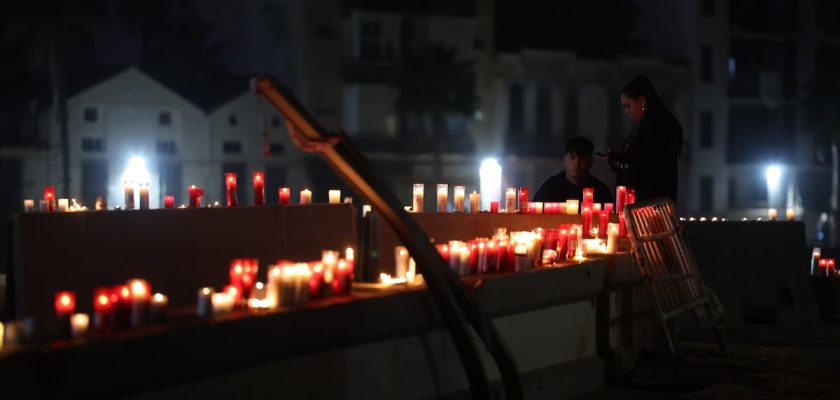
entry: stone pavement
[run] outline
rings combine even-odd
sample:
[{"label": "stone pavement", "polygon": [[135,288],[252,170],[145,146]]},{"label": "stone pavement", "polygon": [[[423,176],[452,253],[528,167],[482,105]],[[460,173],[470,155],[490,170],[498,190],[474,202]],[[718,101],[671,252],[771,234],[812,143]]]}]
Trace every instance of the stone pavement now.
[{"label": "stone pavement", "polygon": [[746,338],[727,338],[728,353],[721,353],[711,336],[705,337],[680,338],[680,374],[676,375],[661,356],[651,357],[640,363],[633,375],[625,380],[609,383],[597,391],[581,398],[587,400],[622,398],[627,399],[769,399],[840,399],[840,324],[829,324],[808,328],[794,329],[763,325],[751,325],[752,333]]}]

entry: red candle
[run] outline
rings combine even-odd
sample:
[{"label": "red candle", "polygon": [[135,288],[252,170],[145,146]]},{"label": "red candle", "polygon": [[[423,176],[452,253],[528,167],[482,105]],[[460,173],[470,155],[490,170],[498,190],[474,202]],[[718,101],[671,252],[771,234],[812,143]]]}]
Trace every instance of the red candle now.
[{"label": "red candle", "polygon": [[290,204],[290,189],[287,187],[283,187],[279,189],[279,203],[282,204]]},{"label": "red candle", "polygon": [[225,173],[226,197],[226,201],[227,207],[233,207],[237,206],[237,177],[235,173]]},{"label": "red candle", "polygon": [[234,300],[234,304],[238,304],[240,301],[242,293],[242,291],[238,288],[232,285],[226,285],[223,289],[223,291],[229,294]]},{"label": "red candle", "polygon": [[241,289],[243,286],[243,279],[244,271],[243,264],[241,259],[234,259],[230,265],[229,275],[230,281],[230,285]]},{"label": "red candle", "polygon": [[827,276],[828,274],[827,269],[828,271],[827,265],[828,267],[828,259],[823,258],[821,259],[820,259],[818,263],[819,267],[819,275],[817,276]]},{"label": "red candle", "polygon": [[315,262],[310,264],[310,269],[311,273],[307,288],[311,299],[315,299],[320,298],[322,293],[321,288],[324,281],[324,265],[319,262]]},{"label": "red candle", "polygon": [[599,212],[600,218],[598,237],[602,238],[606,238],[610,215],[611,210],[603,210]]},{"label": "red candle", "polygon": [[110,288],[97,288],[94,292],[94,299],[93,303],[94,317],[93,323],[95,328],[99,330],[106,330],[110,324],[109,323],[109,314],[113,311],[114,305],[111,300],[112,292]]},{"label": "red candle", "polygon": [[264,205],[264,182],[265,178],[264,176],[264,172],[253,172],[254,202],[256,206],[260,206]]},{"label": "red candle", "polygon": [[448,245],[444,244],[439,244],[441,245],[436,245],[436,247],[438,251],[441,256],[449,265],[450,261],[450,254],[449,250]]},{"label": "red candle", "polygon": [[585,204],[590,204],[594,203],[594,189],[592,188],[584,188],[583,191],[583,198],[582,203]]},{"label": "red candle", "polygon": [[626,193],[626,201],[625,205],[634,204],[635,204],[635,189],[633,188],[627,188]]},{"label": "red candle", "polygon": [[498,201],[494,201],[490,203],[490,213],[498,213],[499,211],[499,203]]},{"label": "red candle", "polygon": [[49,185],[44,187],[43,192],[43,198],[48,204],[48,212],[54,212],[56,208],[56,203],[55,190],[54,186]]},{"label": "red candle", "polygon": [[624,186],[616,186],[616,211],[618,214],[622,214],[624,210],[626,199],[627,188]]},{"label": "red candle", "polygon": [[204,192],[201,188],[195,185],[191,185],[188,189],[189,197],[189,208],[197,208],[201,207],[201,198]]},{"label": "red candle", "polygon": [[76,298],[74,293],[70,291],[61,291],[56,293],[55,298],[55,309],[56,315],[60,317],[64,316],[68,316],[74,312],[76,303]]},{"label": "red candle", "polygon": [[613,208],[613,203],[605,203],[603,206],[603,210],[608,214],[612,214],[614,209]]},{"label": "red candle", "polygon": [[128,285],[119,285],[114,287],[111,296],[111,303],[113,308],[112,312],[114,316],[114,322],[113,327],[117,329],[128,327],[130,323],[131,311],[131,291]]},{"label": "red candle", "polygon": [[165,208],[170,209],[174,208],[174,200],[175,200],[174,196],[170,195],[166,195],[165,197],[164,195],[164,204]]},{"label": "red candle", "polygon": [[568,242],[568,229],[560,229],[558,235],[558,241],[555,248],[557,252],[557,260],[565,260],[566,258]]},{"label": "red candle", "polygon": [[619,237],[627,237],[628,235],[627,227],[626,226],[626,222],[624,218],[624,214],[623,212],[619,212]]},{"label": "red candle", "polygon": [[350,294],[352,288],[353,274],[353,262],[345,259],[339,259],[336,269],[336,276],[333,282],[333,292],[337,295],[345,295]]},{"label": "red candle", "polygon": [[488,273],[494,273],[498,271],[497,266],[498,266],[499,248],[497,240],[488,240],[486,247],[486,259],[483,272]]},{"label": "red candle", "polygon": [[834,275],[835,267],[835,259],[831,258],[826,260],[826,276],[830,277]]},{"label": "red candle", "polygon": [[529,199],[529,191],[527,187],[518,187],[518,194],[519,210],[527,210],[528,213],[530,213],[530,209],[528,209]]},{"label": "red candle", "polygon": [[578,243],[577,236],[578,238],[578,233],[577,229],[569,229],[568,240],[566,256],[567,259],[571,259],[575,257],[576,252]]},{"label": "red candle", "polygon": [[593,213],[593,208],[591,203],[586,203],[588,204],[584,204],[581,212],[582,220],[582,229],[583,237],[590,237],[591,233]]}]

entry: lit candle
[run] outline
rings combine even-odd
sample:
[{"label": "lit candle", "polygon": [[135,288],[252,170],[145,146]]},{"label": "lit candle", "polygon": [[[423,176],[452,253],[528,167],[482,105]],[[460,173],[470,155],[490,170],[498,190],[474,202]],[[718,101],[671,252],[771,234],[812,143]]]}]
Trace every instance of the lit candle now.
[{"label": "lit candle", "polygon": [[516,213],[516,188],[508,188],[505,195],[506,205],[505,212],[510,213]]},{"label": "lit candle", "polygon": [[593,211],[591,203],[584,203],[581,213],[582,219],[582,233],[583,237],[587,237],[591,236]]},{"label": "lit candle", "polygon": [[518,195],[519,209],[522,210],[528,210],[529,196],[529,191],[527,187],[519,187],[518,191]]},{"label": "lit candle", "polygon": [[619,229],[618,224],[613,223],[609,223],[607,230],[607,254],[615,254],[617,251],[618,239]]},{"label": "lit candle", "polygon": [[114,308],[113,313],[113,328],[118,329],[123,329],[130,326],[131,310],[131,291],[128,285],[118,285],[113,288],[111,296],[111,302]]},{"label": "lit candle", "polygon": [[135,208],[134,181],[124,181],[124,201],[125,209],[130,210]]},{"label": "lit candle", "polygon": [[40,212],[49,212],[50,210],[50,202],[47,200],[40,199],[42,200],[39,200],[40,209],[39,207]]},{"label": "lit candle", "polygon": [[5,327],[3,323],[4,322],[0,322],[0,350],[2,350],[4,346],[5,338]]},{"label": "lit candle", "polygon": [[594,203],[592,204],[593,208],[593,211],[600,211],[602,207],[602,204],[600,203]]},{"label": "lit candle", "polygon": [[150,188],[148,183],[144,184],[139,184],[139,209],[149,209],[150,205]]},{"label": "lit candle", "polygon": [[265,194],[264,189],[264,183],[265,179],[264,172],[257,171],[259,172],[253,172],[252,176],[253,176],[254,203],[256,206],[260,206],[264,205]]},{"label": "lit candle", "polygon": [[544,213],[544,203],[540,202],[526,202],[527,206],[528,213],[535,214],[540,214]]},{"label": "lit candle", "polygon": [[814,276],[818,275],[819,271],[819,263],[821,259],[821,248],[817,247],[815,247],[812,252],[811,266],[811,275]]},{"label": "lit candle", "polygon": [[400,278],[405,277],[408,270],[408,263],[409,255],[407,249],[403,246],[396,246],[395,251],[395,277]]},{"label": "lit candle", "polygon": [[569,215],[578,215],[579,213],[579,200],[575,199],[568,199],[566,202],[566,214]]},{"label": "lit candle", "polygon": [[24,211],[28,213],[36,211],[35,210],[34,203],[34,199],[25,199],[24,202]]},{"label": "lit candle", "polygon": [[616,212],[623,215],[626,200],[627,188],[624,186],[616,186]]},{"label": "lit candle", "polygon": [[312,202],[312,193],[309,189],[305,189],[300,192],[300,204],[311,204]]},{"label": "lit candle", "polygon": [[212,295],[215,293],[213,289],[209,287],[204,287],[198,290],[197,313],[198,317],[204,317],[210,315],[213,309],[212,304]]},{"label": "lit candle", "polygon": [[590,204],[594,203],[594,189],[592,188],[584,188],[583,191],[583,201],[582,199],[583,204]]},{"label": "lit candle", "polygon": [[174,196],[170,195],[166,195],[165,197],[164,195],[164,206],[166,209],[170,209],[174,208],[175,199]]},{"label": "lit candle", "polygon": [[150,303],[149,313],[149,317],[150,321],[154,323],[163,321],[166,317],[166,310],[168,303],[168,297],[160,293],[155,293],[152,297]]},{"label": "lit candle", "polygon": [[437,212],[448,212],[448,184],[437,184]]},{"label": "lit candle", "polygon": [[413,186],[412,199],[413,197],[412,208],[413,212],[424,212],[424,184],[420,183],[414,183]]},{"label": "lit candle", "polygon": [[453,190],[454,202],[454,211],[462,213],[465,211],[465,186],[455,186]]},{"label": "lit candle", "polygon": [[472,191],[469,195],[470,208],[470,212],[473,213],[479,213],[480,211],[480,195],[477,191]]},{"label": "lit candle", "polygon": [[769,209],[768,210],[768,216],[769,220],[774,221],[776,221],[777,217],[777,211],[775,208],[771,208]]},{"label": "lit candle", "polygon": [[372,208],[371,205],[363,205],[362,211],[363,215],[363,219],[365,216],[366,218],[368,214],[372,212]]},{"label": "lit candle", "polygon": [[212,310],[212,314],[215,315],[226,314],[231,312],[233,308],[234,304],[234,299],[232,295],[227,292],[220,292],[218,293],[213,293],[211,297]]},{"label": "lit candle", "polygon": [[113,310],[113,304],[111,301],[111,292],[110,288],[97,288],[94,293],[94,301],[93,305],[94,315],[94,326],[97,330],[104,331],[109,325],[109,315]]},{"label": "lit candle", "polygon": [[285,205],[290,204],[291,195],[290,194],[290,189],[287,187],[283,187],[279,189],[279,202],[281,205]]},{"label": "lit candle", "polygon": [[598,211],[599,219],[598,233],[598,237],[603,238],[607,237],[607,228],[609,223],[610,213],[605,210],[601,210],[603,211]]},{"label": "lit candle", "polygon": [[229,172],[224,174],[225,176],[226,198],[226,203],[227,207],[233,207],[237,206],[238,201],[237,192],[237,177],[236,173]]},{"label": "lit candle", "polygon": [[54,212],[56,207],[55,202],[56,199],[55,194],[55,190],[54,186],[49,185],[44,187],[43,192],[43,198],[47,203],[47,209],[41,211]]},{"label": "lit candle", "polygon": [[341,191],[339,190],[329,190],[328,192],[329,200],[329,204],[340,204],[341,195]]},{"label": "lit candle", "polygon": [[790,221],[794,221],[795,219],[795,209],[793,208],[787,208],[786,211],[786,220]]},{"label": "lit candle", "polygon": [[826,260],[826,276],[830,277],[834,276],[835,268],[835,259],[831,258]]},{"label": "lit candle", "polygon": [[498,213],[499,211],[499,202],[497,201],[491,201],[490,204],[490,213]]},{"label": "lit candle", "polygon": [[56,315],[60,317],[66,317],[73,313],[75,309],[76,302],[76,298],[74,293],[70,291],[61,291],[56,293],[54,303]]},{"label": "lit candle", "polygon": [[613,207],[614,207],[613,203],[606,203],[603,205],[603,209],[606,213],[611,214],[613,213]]},{"label": "lit candle", "polygon": [[189,199],[189,208],[201,208],[201,199],[204,193],[203,189],[195,185],[191,185],[188,189]]},{"label": "lit candle", "polygon": [[67,212],[68,210],[69,204],[69,200],[67,199],[58,199],[58,211],[61,212]]},{"label": "lit candle", "polygon": [[625,205],[634,204],[635,204],[635,188],[627,188],[626,193]]},{"label": "lit candle", "polygon": [[459,253],[459,260],[458,267],[457,271],[459,275],[464,276],[469,275],[470,269],[469,265],[471,256],[471,250],[469,246],[461,245]]},{"label": "lit candle", "polygon": [[73,337],[78,337],[83,336],[87,333],[89,326],[90,319],[88,314],[82,313],[76,313],[71,315],[71,332]]},{"label": "lit candle", "polygon": [[131,326],[136,327],[144,324],[148,318],[148,305],[151,292],[149,283],[142,279],[133,279],[128,281],[128,286],[131,292],[131,318],[130,316]]}]

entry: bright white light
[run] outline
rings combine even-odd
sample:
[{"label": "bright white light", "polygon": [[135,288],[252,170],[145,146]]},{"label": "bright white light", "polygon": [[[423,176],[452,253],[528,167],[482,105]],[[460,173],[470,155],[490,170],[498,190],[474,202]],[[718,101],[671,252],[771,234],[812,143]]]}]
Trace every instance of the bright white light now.
[{"label": "bright white light", "polygon": [[497,160],[493,158],[488,158],[483,160],[479,170],[480,180],[481,202],[481,210],[489,210],[491,201],[500,201],[501,195],[501,185],[502,169]]},{"label": "bright white light", "polygon": [[150,183],[150,174],[146,167],[146,162],[142,157],[136,156],[131,158],[126,169],[123,174],[122,179],[124,181],[133,182],[137,184],[144,183]]},{"label": "bright white light", "polygon": [[776,165],[772,165],[767,167],[766,172],[766,179],[769,192],[770,191],[773,191],[778,187],[782,172],[781,166]]}]

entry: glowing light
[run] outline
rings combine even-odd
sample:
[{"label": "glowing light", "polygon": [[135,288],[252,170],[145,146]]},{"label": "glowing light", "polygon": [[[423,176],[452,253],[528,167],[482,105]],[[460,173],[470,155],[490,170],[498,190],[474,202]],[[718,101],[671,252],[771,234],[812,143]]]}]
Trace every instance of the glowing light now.
[{"label": "glowing light", "polygon": [[491,201],[499,201],[501,197],[501,188],[502,168],[496,159],[492,158],[488,158],[482,161],[479,172],[480,178],[481,201],[482,209],[489,209]]},{"label": "glowing light", "polygon": [[768,190],[773,191],[778,187],[781,178],[782,172],[782,168],[777,165],[772,165],[767,167],[765,172]]},{"label": "glowing light", "polygon": [[136,156],[130,159],[127,167],[123,173],[121,181],[125,181],[139,183],[150,183],[150,174],[146,166],[146,161],[142,157]]}]

